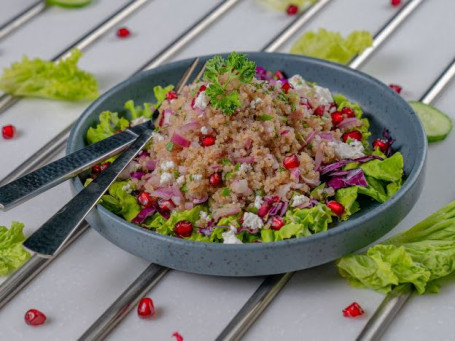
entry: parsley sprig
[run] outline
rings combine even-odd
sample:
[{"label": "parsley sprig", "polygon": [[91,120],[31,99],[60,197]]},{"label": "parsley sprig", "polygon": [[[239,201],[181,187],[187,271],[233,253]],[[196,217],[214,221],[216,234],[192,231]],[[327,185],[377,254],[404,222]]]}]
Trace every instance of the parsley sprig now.
[{"label": "parsley sprig", "polygon": [[[210,82],[210,84],[206,90],[206,94],[210,99],[211,106],[221,110],[225,115],[232,115],[241,104],[240,97],[238,91],[235,89],[231,92],[227,90],[227,86],[234,80],[238,80],[242,83],[246,84],[251,82],[256,72],[255,66],[255,62],[248,60],[244,54],[240,54],[233,52],[225,60],[220,56],[216,56],[207,61],[206,66],[206,70],[203,79]],[[227,74],[227,80],[221,84],[219,80],[220,76],[226,74]]]}]

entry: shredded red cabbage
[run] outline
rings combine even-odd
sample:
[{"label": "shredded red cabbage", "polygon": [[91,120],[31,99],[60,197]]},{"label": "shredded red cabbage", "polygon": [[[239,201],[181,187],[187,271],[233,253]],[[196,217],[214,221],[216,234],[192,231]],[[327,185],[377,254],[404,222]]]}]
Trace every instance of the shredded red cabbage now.
[{"label": "shredded red cabbage", "polygon": [[141,210],[138,214],[132,221],[133,223],[138,224],[142,224],[147,218],[151,216],[156,212],[156,208],[154,207],[150,207],[152,208],[145,208]]},{"label": "shredded red cabbage", "polygon": [[394,153],[394,151],[392,147],[392,145],[396,140],[392,138],[388,130],[389,129],[384,128],[382,133],[383,137],[387,140],[388,146],[388,148],[385,153],[386,156],[389,157]]}]

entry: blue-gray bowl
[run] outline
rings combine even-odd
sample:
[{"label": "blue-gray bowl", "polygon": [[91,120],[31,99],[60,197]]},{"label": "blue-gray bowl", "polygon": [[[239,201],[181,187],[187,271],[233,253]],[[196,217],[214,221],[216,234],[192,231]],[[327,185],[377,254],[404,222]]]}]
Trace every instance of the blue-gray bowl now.
[{"label": "blue-gray bowl", "polygon": [[[407,102],[384,84],[365,74],[340,65],[301,56],[273,53],[248,53],[249,58],[269,70],[283,70],[287,75],[300,74],[307,80],[314,82],[359,103],[370,120],[372,136],[380,137],[382,129],[386,127],[396,140],[394,147],[403,154],[406,179],[401,189],[385,203],[363,203],[362,209],[348,220],[327,231],[307,237],[276,242],[233,245],[197,242],[161,235],[130,223],[99,206],[90,213],[87,220],[91,226],[112,243],[133,254],[161,265],[178,270],[211,275],[246,276],[267,275],[304,269],[326,263],[366,246],[385,234],[406,216],[415,203],[422,190],[427,146],[425,134],[419,120]],[[135,75],[108,91],[88,107],[73,127],[67,146],[68,153],[82,148],[85,143],[84,139],[87,129],[96,123],[99,113],[105,110],[124,112],[123,104],[131,98],[138,104],[153,99],[152,88],[156,85],[176,84],[181,75],[192,61],[184,60]],[[77,192],[83,188],[80,178],[74,178],[73,185]]]}]

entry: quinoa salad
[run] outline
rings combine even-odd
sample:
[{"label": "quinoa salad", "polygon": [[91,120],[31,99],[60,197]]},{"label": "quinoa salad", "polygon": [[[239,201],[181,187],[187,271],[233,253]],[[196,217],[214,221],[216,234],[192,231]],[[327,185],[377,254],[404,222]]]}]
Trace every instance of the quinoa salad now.
[{"label": "quinoa salad", "polygon": [[[401,187],[403,176],[403,157],[392,149],[393,140],[387,130],[371,143],[368,120],[364,118],[361,107],[344,97],[305,79],[305,75],[285,75],[283,71],[266,70],[248,59],[245,55],[233,53],[224,59],[218,55],[209,60],[202,80],[184,87],[180,94],[173,91],[173,86],[164,87],[156,86],[153,90],[156,102],[137,106],[130,100],[125,105],[126,112],[120,114],[107,111],[100,114],[100,123],[87,131],[87,143],[93,143],[151,118],[154,110],[159,110],[152,139],[148,145],[124,171],[101,200],[101,204],[112,212],[141,227],[163,234],[197,241],[233,244],[277,241],[308,236],[336,227],[337,222],[345,220],[361,209],[362,197],[383,203]],[[110,160],[92,168],[86,184],[110,164]]]}]

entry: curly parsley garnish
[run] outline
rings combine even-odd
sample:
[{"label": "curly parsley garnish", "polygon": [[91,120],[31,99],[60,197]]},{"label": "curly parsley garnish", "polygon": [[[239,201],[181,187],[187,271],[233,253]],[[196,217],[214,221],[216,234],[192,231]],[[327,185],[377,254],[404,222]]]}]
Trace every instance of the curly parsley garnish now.
[{"label": "curly parsley garnish", "polygon": [[[233,114],[237,108],[241,106],[240,97],[238,92],[235,88],[232,92],[227,90],[227,86],[234,80],[238,80],[242,83],[246,84],[251,82],[256,72],[255,66],[255,62],[248,60],[244,54],[240,54],[233,52],[225,60],[220,56],[216,56],[207,61],[206,66],[206,70],[203,79],[210,82],[210,84],[206,90],[206,95],[210,98],[210,102],[213,107],[221,110],[224,114],[229,115]],[[224,75],[227,74],[227,80],[220,84],[220,76]]]}]

